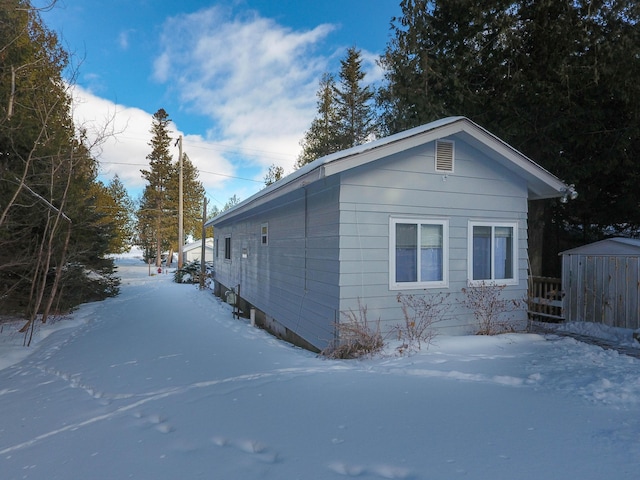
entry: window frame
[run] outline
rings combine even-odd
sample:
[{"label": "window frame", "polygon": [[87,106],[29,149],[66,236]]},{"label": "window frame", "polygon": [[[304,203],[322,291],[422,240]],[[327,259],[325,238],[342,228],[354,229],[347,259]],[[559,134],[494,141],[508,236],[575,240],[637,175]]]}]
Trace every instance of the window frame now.
[{"label": "window frame", "polygon": [[[519,267],[518,260],[519,256],[518,237],[519,221],[480,221],[470,220],[468,223],[468,252],[467,281],[469,286],[477,286],[483,283],[488,283],[498,285],[519,285]],[[474,227],[491,227],[490,246],[491,255],[490,266],[490,278],[486,279],[473,279],[474,261]],[[511,228],[513,233],[512,239],[511,252],[512,278],[495,278],[495,248],[496,228]]]},{"label": "window frame", "polygon": [[268,230],[269,226],[267,222],[261,224],[260,229],[260,244],[263,246],[267,246],[268,244],[269,231]]},{"label": "window frame", "polygon": [[[389,223],[389,286],[390,290],[407,290],[416,289],[449,288],[449,219],[426,217],[391,217]],[[419,280],[414,282],[397,281],[396,272],[396,226],[399,224],[412,224],[417,226],[417,245],[421,245],[421,225],[436,225],[442,227],[442,280],[428,281]],[[416,256],[416,274],[419,275],[421,270],[421,262],[420,255]]]},{"label": "window frame", "polygon": [[230,262],[232,258],[231,255],[231,235],[225,235],[224,238],[225,243],[224,244],[224,260]]}]

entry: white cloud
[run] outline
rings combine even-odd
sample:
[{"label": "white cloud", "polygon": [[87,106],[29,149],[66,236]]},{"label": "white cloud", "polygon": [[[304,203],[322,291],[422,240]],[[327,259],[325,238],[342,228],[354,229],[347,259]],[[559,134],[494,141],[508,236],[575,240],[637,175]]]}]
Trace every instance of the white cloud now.
[{"label": "white cloud", "polygon": [[[220,206],[235,193],[243,200],[260,189],[267,167],[275,163],[290,172],[300,149],[299,142],[316,114],[316,93],[321,75],[328,71],[334,71],[338,60],[346,54],[347,46],[328,53],[321,51],[322,44],[336,27],[325,23],[309,30],[295,30],[281,25],[254,12],[235,14],[230,10],[215,6],[194,13],[175,16],[165,22],[159,43],[160,51],[154,62],[154,79],[167,86],[167,96],[179,99],[183,112],[209,118],[209,128],[200,135],[185,134],[174,126],[173,136],[183,133],[185,151],[200,171],[200,179],[208,192]],[[108,181],[117,173],[129,190],[137,197],[145,183],[139,169],[147,167],[152,113],[112,102],[99,97],[86,90],[76,88],[75,117],[79,124],[108,126],[113,133],[104,142],[99,159],[101,163],[101,179]],[[363,66],[370,81],[377,81],[381,74],[375,63],[376,56],[363,51]],[[121,48],[127,48],[129,31],[123,31],[119,38]],[[255,181],[234,181],[234,176]],[[177,147],[173,153],[177,159]]]},{"label": "white cloud", "polygon": [[236,16],[221,7],[213,7],[190,14],[175,16],[165,23],[165,33],[161,40],[162,51],[155,63],[155,78],[176,88],[186,108],[199,114],[208,116],[216,126],[207,134],[213,139],[263,153],[248,159],[263,167],[276,163],[290,171],[300,149],[299,142],[315,114],[318,79],[328,68],[329,59],[315,53],[315,48],[334,28],[330,25],[321,25],[311,30],[295,31],[253,13]]},{"label": "white cloud", "polygon": [[[150,151],[152,115],[140,109],[124,106],[99,97],[80,87],[76,86],[73,93],[74,105],[74,120],[78,126],[87,130],[89,142],[95,145],[92,150],[100,165],[100,179],[107,183],[116,173],[134,197],[140,194],[145,185],[140,170],[149,167],[146,157]],[[184,135],[183,145],[190,159],[201,172],[200,179],[207,190],[220,188],[229,176],[235,175],[235,167],[223,157],[220,145],[209,142],[198,135],[185,135],[177,129],[175,125],[171,125],[171,136],[176,139],[180,133]],[[173,155],[175,159],[179,156],[177,146]]]}]

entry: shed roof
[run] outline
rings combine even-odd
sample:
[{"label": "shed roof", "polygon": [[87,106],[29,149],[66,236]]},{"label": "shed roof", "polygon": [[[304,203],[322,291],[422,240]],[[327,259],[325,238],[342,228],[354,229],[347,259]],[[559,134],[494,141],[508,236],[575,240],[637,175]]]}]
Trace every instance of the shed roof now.
[{"label": "shed roof", "polygon": [[640,256],[640,239],[636,239],[619,237],[614,237],[564,251],[559,255],[579,255],[602,256]]},{"label": "shed roof", "polygon": [[466,142],[488,155],[500,164],[525,180],[528,186],[530,200],[560,197],[568,191],[569,187],[562,181],[529,158],[480,126],[465,117],[458,116],[445,118],[386,137],[322,157],[304,166],[207,222],[206,226],[212,225],[315,181],[405,150],[459,133]]},{"label": "shed roof", "polygon": [[[200,239],[193,242],[184,245],[183,248],[183,252],[189,251],[195,249],[200,249],[202,244],[202,240]],[[212,249],[213,247],[213,238],[206,238],[205,243],[205,248]]]}]

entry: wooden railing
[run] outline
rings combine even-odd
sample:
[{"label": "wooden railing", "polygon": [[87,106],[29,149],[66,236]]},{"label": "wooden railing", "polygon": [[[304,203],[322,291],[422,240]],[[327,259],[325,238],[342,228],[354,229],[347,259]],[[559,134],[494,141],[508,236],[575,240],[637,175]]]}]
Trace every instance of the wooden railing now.
[{"label": "wooden railing", "polygon": [[562,308],[562,292],[561,279],[548,277],[532,276],[529,279],[528,308],[529,319],[551,322],[557,322],[565,320]]}]

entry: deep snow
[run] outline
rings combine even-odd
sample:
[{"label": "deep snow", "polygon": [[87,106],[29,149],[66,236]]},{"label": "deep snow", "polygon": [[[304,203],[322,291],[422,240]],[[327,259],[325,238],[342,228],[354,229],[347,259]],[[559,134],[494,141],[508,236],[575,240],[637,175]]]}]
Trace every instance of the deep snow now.
[{"label": "deep snow", "polygon": [[171,282],[171,275],[148,276],[148,268],[140,262],[123,261],[119,267],[123,282],[120,297],[83,306],[68,318],[39,329],[36,346],[20,348],[21,338],[4,324],[0,341],[0,479],[258,479],[454,479],[637,479],[640,473],[640,360],[558,335],[512,334],[493,337],[438,337],[429,349],[404,357],[390,355],[355,361],[328,361],[278,340],[242,320],[233,319],[230,309],[207,291]]}]

